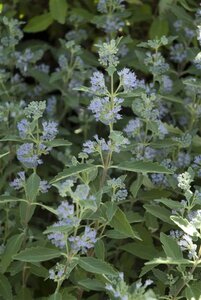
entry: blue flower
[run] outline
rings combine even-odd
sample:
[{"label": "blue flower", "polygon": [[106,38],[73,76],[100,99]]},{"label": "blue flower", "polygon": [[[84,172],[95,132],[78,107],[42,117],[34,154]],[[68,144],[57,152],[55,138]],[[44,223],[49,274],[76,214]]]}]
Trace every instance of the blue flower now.
[{"label": "blue flower", "polygon": [[163,137],[168,134],[168,131],[164,124],[159,120],[160,121],[157,121],[158,125],[158,129],[159,137],[161,139],[165,138]]},{"label": "blue flower", "polygon": [[26,120],[28,119],[22,119],[21,121],[17,123],[17,127],[19,132],[19,134],[22,139],[26,138],[30,129],[30,123]]},{"label": "blue flower", "polygon": [[174,22],[173,25],[175,29],[177,32],[181,30],[183,27],[183,21],[182,20],[178,20]]},{"label": "blue flower", "polygon": [[104,0],[99,0],[97,7],[98,11],[102,13],[107,13],[107,7],[106,2],[108,1]]},{"label": "blue flower", "polygon": [[93,141],[90,140],[86,141],[83,145],[83,152],[89,154],[96,152],[95,145],[97,144]]},{"label": "blue flower", "polygon": [[106,89],[104,77],[102,73],[98,71],[94,72],[92,77],[90,78],[91,86],[91,90],[96,93],[103,94],[105,93],[107,89]]},{"label": "blue flower", "polygon": [[20,146],[17,151],[17,157],[20,162],[26,166],[24,167],[30,168],[34,168],[43,163],[42,162],[42,161],[35,152],[34,145],[33,143],[25,143]]},{"label": "blue flower", "polygon": [[135,119],[130,120],[126,127],[125,126],[124,130],[128,136],[133,136],[133,137],[138,133],[140,128],[142,127],[142,123],[139,118],[135,118]]},{"label": "blue flower", "polygon": [[79,184],[81,185],[78,185],[74,193],[74,196],[79,199],[82,200],[86,200],[89,195],[89,193],[90,189],[88,185],[84,184]]},{"label": "blue flower", "polygon": [[42,139],[48,141],[52,141],[56,136],[58,132],[58,123],[53,121],[47,121],[49,122],[44,122],[42,123],[43,129]]},{"label": "blue flower", "polygon": [[181,168],[182,167],[187,167],[189,166],[191,162],[191,158],[189,154],[184,152],[179,152],[177,160],[176,165]]},{"label": "blue flower", "polygon": [[168,93],[172,91],[173,83],[173,82],[170,78],[169,76],[165,75],[163,75],[162,78],[162,88],[164,92]]},{"label": "blue flower", "polygon": [[136,88],[138,84],[138,83],[135,73],[131,71],[127,68],[124,68],[124,69],[118,72],[119,78],[120,76],[120,81],[121,81],[125,91],[127,92],[132,90]]},{"label": "blue flower", "polygon": [[194,163],[201,166],[201,155],[198,155],[194,157]]},{"label": "blue flower", "polygon": [[58,208],[57,209],[58,218],[61,220],[66,221],[70,218],[72,218],[74,215],[74,205],[70,205],[67,201],[62,201]]},{"label": "blue flower", "polygon": [[50,187],[51,187],[49,183],[45,180],[41,180],[40,183],[39,190],[40,188],[41,193],[47,193]]},{"label": "blue flower", "polygon": [[119,113],[121,109],[121,105],[120,105],[123,101],[123,99],[115,97],[112,104],[111,102],[109,98],[110,97],[102,97],[104,98],[95,97],[91,102],[89,106],[89,108],[94,114],[96,121],[100,121],[104,124],[108,125],[112,123],[114,123],[118,120],[121,119],[121,115]]},{"label": "blue flower", "polygon": [[168,184],[166,176],[163,174],[153,173],[155,174],[151,174],[151,179],[154,185],[158,185],[167,186]]},{"label": "blue flower", "polygon": [[105,139],[101,138],[99,139],[97,135],[94,136],[95,140],[96,141],[92,141],[90,140],[86,141],[83,145],[83,152],[89,154],[102,151],[109,151],[109,150],[111,146],[111,142],[106,142]]},{"label": "blue flower", "polygon": [[126,23],[122,21],[122,20],[117,17],[113,15],[109,15],[111,16],[107,16],[107,18],[105,22],[101,26],[107,34],[108,33],[112,33],[117,31],[121,29],[125,24]]},{"label": "blue flower", "polygon": [[73,187],[74,183],[74,181],[70,179],[68,179],[62,182],[60,182],[54,185],[58,188],[59,192],[59,195],[63,197],[66,197],[70,192],[71,194],[71,188]]},{"label": "blue flower", "polygon": [[[53,244],[57,247],[62,249],[65,248],[67,239],[63,233],[59,232],[54,232],[56,233],[52,233],[48,235],[48,238],[52,243]],[[55,224],[54,226],[56,226]]]},{"label": "blue flower", "polygon": [[80,251],[83,254],[87,253],[87,249],[88,250],[94,247],[94,243],[95,244],[97,240],[96,235],[97,233],[95,229],[91,229],[88,225],[87,227],[86,225],[85,230],[82,236],[72,236],[68,238],[69,241],[71,245],[71,249],[75,251],[76,253]]},{"label": "blue flower", "polygon": [[49,278],[55,281],[56,282],[58,282],[65,274],[65,266],[58,263],[57,262],[55,269],[50,269],[49,272]]},{"label": "blue flower", "polygon": [[185,34],[188,39],[192,39],[195,35],[195,30],[189,29],[191,28],[186,27],[184,30]]},{"label": "blue flower", "polygon": [[53,117],[55,113],[56,109],[56,106],[57,100],[55,96],[52,96],[47,99],[46,111],[49,116]]},{"label": "blue flower", "polygon": [[10,186],[14,188],[15,190],[19,190],[20,189],[24,186],[25,182],[25,172],[21,171],[22,172],[18,172],[17,175],[18,177],[13,180],[10,184]]},{"label": "blue flower", "polygon": [[178,43],[176,44],[170,48],[171,52],[170,51],[170,56],[171,60],[177,63],[181,63],[185,60],[187,56],[187,52],[182,43]]}]

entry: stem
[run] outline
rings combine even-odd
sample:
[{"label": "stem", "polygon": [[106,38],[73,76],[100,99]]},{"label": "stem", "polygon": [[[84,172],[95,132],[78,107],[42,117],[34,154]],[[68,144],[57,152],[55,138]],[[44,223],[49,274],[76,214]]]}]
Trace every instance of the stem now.
[{"label": "stem", "polygon": [[[176,300],[177,298],[177,297],[183,289],[191,280],[192,279],[187,279],[189,280],[183,280],[183,281],[174,294],[172,300]],[[191,276],[194,272],[196,268],[199,263],[199,256],[196,261],[195,262],[195,263],[190,272],[190,274]]]},{"label": "stem", "polygon": [[8,234],[9,228],[9,224],[8,226],[9,220],[9,210],[10,209],[6,208],[6,218],[5,223],[4,238],[4,242],[5,242],[9,233]]}]

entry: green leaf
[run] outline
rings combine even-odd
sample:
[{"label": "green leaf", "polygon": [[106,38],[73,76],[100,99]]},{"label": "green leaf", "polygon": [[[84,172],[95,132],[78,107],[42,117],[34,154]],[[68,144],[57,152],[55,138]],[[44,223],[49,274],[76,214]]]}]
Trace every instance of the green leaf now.
[{"label": "green leaf", "polygon": [[150,39],[161,38],[163,36],[167,35],[169,30],[169,28],[167,20],[162,19],[158,18],[155,18],[151,25],[150,29],[149,30],[149,37]]},{"label": "green leaf", "polygon": [[134,198],[136,198],[137,195],[139,190],[140,189],[143,182],[143,176],[142,174],[138,174],[137,178],[132,184],[130,188],[130,190]]},{"label": "green leaf", "polygon": [[177,19],[181,19],[188,23],[189,25],[192,24],[193,20],[190,14],[187,13],[183,7],[176,5],[171,5],[170,8],[172,12],[177,18]]},{"label": "green leaf", "polygon": [[0,142],[5,141],[20,142],[22,142],[22,139],[18,136],[13,135],[9,135],[7,136],[3,137],[5,138],[0,139]]},{"label": "green leaf", "polygon": [[117,208],[117,207],[116,203],[110,201],[109,203],[109,201],[103,204],[106,210],[105,213],[106,211],[107,220],[110,221],[111,221],[111,220],[116,212]]},{"label": "green leaf", "polygon": [[167,284],[165,283],[169,280],[168,279],[167,273],[160,270],[156,268],[154,268],[152,272],[153,272],[154,276],[161,282],[165,285]]},{"label": "green leaf", "polygon": [[160,239],[163,245],[163,249],[167,257],[169,257],[173,259],[183,259],[183,255],[181,250],[176,240],[171,237],[166,235],[167,234],[161,233],[160,235]]},{"label": "green leaf", "polygon": [[107,230],[105,234],[105,235],[111,239],[115,239],[120,240],[127,238],[127,235],[124,234],[119,232],[120,231],[112,230]]},{"label": "green leaf", "polygon": [[[179,96],[165,95],[160,95],[161,98],[168,101],[175,103],[183,104],[183,100],[179,98],[177,97]],[[174,142],[173,140],[172,142]]]},{"label": "green leaf", "polygon": [[65,22],[66,15],[67,11],[67,1],[65,0],[49,0],[49,9],[53,19],[57,21],[62,24],[66,23]]},{"label": "green leaf", "polygon": [[41,265],[41,264],[37,262],[38,263],[29,263],[29,269],[30,273],[31,273],[37,276],[38,277],[47,278],[49,274],[48,269],[47,269]]},{"label": "green leaf", "polygon": [[58,174],[50,183],[52,184],[69,177],[80,173],[86,171],[88,171],[92,169],[97,167],[96,165],[88,164],[80,164],[76,166],[72,166],[68,168],[63,170],[63,172],[58,173]]},{"label": "green leaf", "polygon": [[15,299],[16,300],[31,300],[33,299],[31,293],[30,289],[26,288],[21,288]]},{"label": "green leaf", "polygon": [[180,202],[172,200],[168,198],[163,198],[159,199],[154,199],[155,202],[160,203],[161,203],[172,210],[177,210],[182,208],[182,204]]},{"label": "green leaf", "polygon": [[97,241],[94,248],[95,252],[97,258],[104,260],[105,256],[105,248],[104,243],[101,239]]},{"label": "green leaf", "polygon": [[14,259],[17,260],[27,262],[40,262],[45,261],[61,256],[61,252],[59,250],[55,249],[48,248],[42,247],[33,247],[31,248],[26,248],[26,249],[21,251],[20,253],[14,256]]},{"label": "green leaf", "polygon": [[139,234],[135,231],[133,229],[129,223],[127,218],[123,211],[119,208],[118,208],[114,216],[110,222],[110,225],[117,231],[118,231],[128,237],[130,237],[136,239],[140,239],[140,238]]},{"label": "green leaf", "polygon": [[174,259],[168,257],[169,258],[158,258],[154,259],[151,261],[145,263],[145,265],[153,265],[164,264],[169,265],[167,264],[174,265],[189,265],[189,264],[193,265],[194,263],[195,262],[185,259],[179,259],[181,260],[177,259],[178,260]]},{"label": "green leaf", "polygon": [[70,230],[71,232],[72,226],[66,225],[62,226],[51,226],[46,229],[46,230],[42,233],[47,234],[54,232],[57,232],[68,233]]},{"label": "green leaf", "polygon": [[61,294],[56,292],[57,293],[55,293],[49,297],[48,296],[48,300],[62,300],[62,295]]},{"label": "green leaf", "polygon": [[0,158],[2,158],[10,153],[10,151],[7,152],[2,154],[0,154]]},{"label": "green leaf", "polygon": [[192,7],[190,7],[186,0],[181,0],[179,1],[181,5],[185,8],[186,11],[194,12],[196,10]]},{"label": "green leaf", "polygon": [[72,143],[66,140],[62,139],[54,139],[56,140],[45,142],[44,144],[48,146],[53,148],[57,147],[66,146],[70,146]]},{"label": "green leaf", "polygon": [[155,266],[154,264],[152,265],[146,265],[142,267],[141,272],[139,276],[140,277],[144,276],[145,274],[149,272],[156,267]]},{"label": "green leaf", "polygon": [[10,284],[8,280],[4,275],[0,274],[0,294],[3,298],[5,300],[12,300],[13,298],[12,293],[12,289]]},{"label": "green leaf", "polygon": [[26,190],[28,201],[31,203],[35,200],[38,194],[40,185],[40,177],[35,173],[33,173],[28,179],[26,183]]},{"label": "green leaf", "polygon": [[185,296],[185,299],[190,300],[201,300],[200,287],[200,281],[196,282],[190,282],[192,283],[188,284],[188,288],[187,286],[184,292]]},{"label": "green leaf", "polygon": [[123,162],[116,166],[112,166],[112,168],[117,168],[117,169],[129,171],[138,173],[159,173],[172,174],[172,172],[173,171],[169,170],[163,166],[162,166],[157,163],[148,162],[134,161],[125,161],[127,162]]},{"label": "green leaf", "polygon": [[164,222],[165,222],[172,225],[173,223],[170,218],[171,214],[171,212],[165,208],[158,205],[152,204],[154,205],[150,204],[147,204],[149,205],[144,205],[144,207],[148,213],[149,212],[152,215],[158,218]]},{"label": "green leaf", "polygon": [[78,281],[78,284],[82,286],[83,288],[94,291],[101,291],[105,290],[105,284],[104,284],[99,281],[95,279],[87,278],[88,279],[83,279]]},{"label": "green leaf", "polygon": [[35,205],[40,206],[40,207],[49,211],[55,215],[57,215],[57,211],[53,208],[40,203],[33,203],[30,205]]},{"label": "green leaf", "polygon": [[150,189],[146,191],[140,190],[138,193],[138,198],[140,198],[144,200],[145,201],[155,200],[157,198],[165,198],[171,196],[171,191],[158,189],[153,188],[152,190],[152,187],[150,191]]},{"label": "green leaf", "polygon": [[110,264],[109,264],[102,260],[91,257],[80,257],[78,263],[81,268],[88,272],[95,273],[93,274],[110,275],[117,275],[117,273]]},{"label": "green leaf", "polygon": [[36,207],[32,204],[28,203],[28,204],[23,202],[19,204],[21,205],[19,207],[20,215],[20,219],[21,223],[23,226],[27,226],[28,223],[32,217],[34,213]]},{"label": "green leaf", "polygon": [[44,13],[46,14],[39,15],[34,17],[29,20],[28,24],[24,27],[24,31],[27,32],[31,33],[40,32],[45,30],[52,24],[53,20],[52,15],[49,13]]},{"label": "green leaf", "polygon": [[13,259],[13,255],[15,255],[20,249],[24,239],[24,234],[22,233],[20,234],[14,235],[10,238],[9,239],[6,245],[5,250],[2,256],[0,267],[1,273],[7,272],[6,271],[8,267],[12,261]]},{"label": "green leaf", "polygon": [[199,232],[197,230],[194,225],[191,224],[188,220],[178,216],[171,216],[171,220],[178,226],[186,233],[191,236],[199,236]]},{"label": "green leaf", "polygon": [[170,7],[170,6],[173,2],[175,0],[160,0],[159,5],[159,11],[160,15],[164,14]]},{"label": "green leaf", "polygon": [[152,259],[157,256],[158,253],[156,249],[152,244],[148,245],[142,242],[140,244],[140,242],[138,243],[131,243],[121,246],[120,249],[121,249],[129,253],[130,253],[135,256],[145,260],[149,260]]}]

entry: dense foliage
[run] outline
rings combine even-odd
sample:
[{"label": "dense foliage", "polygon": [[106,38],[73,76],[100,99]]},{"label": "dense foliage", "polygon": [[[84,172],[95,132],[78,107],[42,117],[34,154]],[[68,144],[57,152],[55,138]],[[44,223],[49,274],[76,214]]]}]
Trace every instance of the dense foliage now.
[{"label": "dense foliage", "polygon": [[201,10],[196,0],[100,0],[74,1],[60,0],[38,1],[8,0],[0,4],[0,173],[0,300],[46,300],[100,300],[104,299],[131,300],[183,299],[201,300],[201,137],[200,122],[201,112]]}]

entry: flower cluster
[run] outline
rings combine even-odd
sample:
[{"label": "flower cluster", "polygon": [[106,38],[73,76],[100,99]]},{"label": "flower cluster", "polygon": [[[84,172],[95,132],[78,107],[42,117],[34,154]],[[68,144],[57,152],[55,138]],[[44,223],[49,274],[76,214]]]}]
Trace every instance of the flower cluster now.
[{"label": "flower cluster", "polygon": [[43,53],[42,49],[35,52],[34,53],[31,49],[27,48],[24,52],[25,53],[17,52],[16,50],[15,54],[16,64],[17,68],[19,68],[22,74],[26,74],[28,70],[29,66],[29,65],[33,65],[42,57]]},{"label": "flower cluster", "polygon": [[120,177],[116,179],[114,178],[107,181],[107,184],[110,188],[111,186],[112,192],[111,201],[121,201],[126,199],[128,194],[128,193],[125,187],[126,187],[123,181],[125,179],[121,177]]},{"label": "flower cluster", "polygon": [[191,162],[191,158],[189,154],[184,152],[179,152],[178,155],[177,161],[176,163],[177,167],[181,168],[183,167],[187,167],[189,166]]},{"label": "flower cluster", "polygon": [[30,125],[31,125],[28,121],[27,119],[22,119],[19,123],[18,121],[17,127],[19,134],[19,136],[23,139],[25,139],[27,137],[31,130]]},{"label": "flower cluster", "polygon": [[76,216],[75,218],[74,211],[74,205],[69,204],[67,201],[62,201],[62,202],[57,209],[58,222],[57,222],[53,224],[53,228],[57,229],[58,226],[58,230],[48,235],[48,239],[57,247],[62,249],[66,247],[67,241],[67,236],[65,232],[60,231],[59,227],[60,228],[62,226],[70,226],[72,227],[80,223]]},{"label": "flower cluster", "polygon": [[17,157],[18,159],[25,167],[30,168],[35,168],[39,165],[42,164],[42,160],[39,157],[39,155],[37,149],[34,145],[33,143],[26,143],[22,145],[17,149]]},{"label": "flower cluster", "polygon": [[120,10],[124,9],[123,0],[114,0],[110,1],[104,0],[99,0],[97,7],[98,11],[100,11],[102,13],[108,13],[111,8],[114,10]]},{"label": "flower cluster", "polygon": [[118,65],[119,61],[118,56],[117,58],[119,40],[115,41],[116,40],[111,40],[110,42],[106,43],[106,42],[100,45],[96,45],[99,47],[99,62],[105,67],[115,67]]},{"label": "flower cluster", "polygon": [[147,52],[146,55],[145,61],[144,61],[147,66],[149,67],[149,71],[156,76],[162,75],[162,74],[166,73],[169,69],[169,64],[167,63],[166,62],[164,58],[161,54],[160,52],[155,53]]},{"label": "flower cluster", "polygon": [[41,101],[37,102],[36,101],[32,101],[25,109],[24,112],[27,118],[32,119],[32,118],[34,119],[38,119],[42,117],[43,115],[43,113],[46,107],[46,103],[45,101]]},{"label": "flower cluster", "polygon": [[129,137],[134,137],[139,135],[142,127],[143,125],[140,119],[139,118],[135,118],[135,119],[130,120],[126,127],[125,126],[124,130]]},{"label": "flower cluster", "polygon": [[111,101],[109,97],[105,97],[101,98],[95,97],[91,102],[89,108],[94,114],[96,121],[100,121],[104,124],[108,125],[112,123],[115,123],[116,121],[121,119],[121,115],[119,113],[121,109],[121,105],[120,105],[123,101],[123,99],[115,97],[113,100],[113,104]]},{"label": "flower cluster", "polygon": [[151,295],[148,290],[148,292],[146,292],[147,287],[151,285],[153,281],[149,279],[144,282],[146,283],[142,284],[141,280],[135,283],[134,283],[132,288],[127,285],[124,280],[124,274],[120,272],[117,276],[111,277],[109,279],[110,283],[105,284],[105,288],[108,293],[112,298],[110,299],[134,300],[132,299],[151,299],[156,300],[154,293],[151,292]]},{"label": "flower cluster", "polygon": [[187,56],[187,52],[182,43],[178,43],[171,47],[171,49],[170,56],[171,60],[175,62],[176,63],[180,63],[184,62]]},{"label": "flower cluster", "polygon": [[95,71],[90,79],[91,84],[91,88],[92,92],[100,94],[104,94],[107,90],[106,88],[105,81],[103,73],[102,73],[98,71],[96,71],[96,73]]},{"label": "flower cluster", "polygon": [[[19,190],[25,187],[26,181],[25,172],[23,171],[17,173],[17,177],[11,182],[10,181],[10,186],[16,190]],[[42,193],[47,193],[51,186],[50,185],[48,182],[49,181],[44,180],[40,180],[39,191]]]},{"label": "flower cluster", "polygon": [[85,229],[84,233],[80,236],[72,236],[68,238],[69,242],[70,242],[72,251],[77,252],[75,253],[80,252],[83,254],[87,253],[88,250],[94,247],[94,243],[95,244],[97,240],[96,236],[97,234],[96,230],[91,228],[88,226],[86,226]]},{"label": "flower cluster", "polygon": [[134,72],[131,72],[128,68],[124,68],[124,69],[118,72],[119,78],[120,76],[120,81],[122,84],[125,92],[127,92],[131,91],[131,90],[136,88],[138,84],[137,78]]},{"label": "flower cluster", "polygon": [[173,86],[173,82],[170,78],[169,76],[165,75],[163,75],[162,78],[162,91],[166,93],[170,93],[172,90]]},{"label": "flower cluster", "polygon": [[99,139],[97,135],[94,136],[95,141],[91,141],[91,140],[86,141],[83,145],[83,152],[89,154],[97,152],[100,153],[102,151],[109,151],[109,149],[110,143],[107,143],[104,138]]},{"label": "flower cluster", "polygon": [[60,182],[54,185],[57,187],[57,188],[59,192],[59,195],[62,197],[66,197],[71,191],[71,187],[75,186],[74,185],[74,181],[70,179],[69,179],[67,180],[66,180],[62,182]]},{"label": "flower cluster", "polygon": [[185,172],[183,173],[179,175],[178,175],[177,179],[178,181],[178,185],[182,190],[186,191],[190,190],[192,181],[193,181],[192,177],[189,172]]},{"label": "flower cluster", "polygon": [[35,168],[42,163],[42,159],[39,157],[43,154],[48,154],[51,148],[48,147],[42,142],[54,140],[58,132],[58,123],[54,121],[48,121],[42,122],[43,129],[41,134],[39,127],[38,119],[42,117],[45,109],[46,105],[45,101],[41,102],[31,102],[25,109],[25,114],[29,120],[23,118],[17,125],[19,136],[23,139],[28,139],[32,141],[32,142],[22,144],[17,150],[17,157],[20,162],[24,164],[25,167],[30,168]]},{"label": "flower cluster", "polygon": [[192,237],[190,235],[186,234],[185,234],[181,231],[175,230],[177,231],[172,230],[170,233],[170,236],[177,240],[177,242],[180,247],[182,251],[187,251],[188,253],[188,258],[191,259],[196,259],[198,257],[197,254],[197,246],[193,241]]},{"label": "flower cluster", "polygon": [[43,131],[42,136],[42,140],[46,141],[50,141],[54,140],[58,132],[58,123],[54,121],[48,121],[47,123],[47,121],[42,123]]},{"label": "flower cluster", "polygon": [[61,264],[57,263],[55,268],[54,269],[50,269],[49,272],[49,278],[56,282],[60,281],[63,276],[64,278],[65,274],[65,266]]},{"label": "flower cluster", "polygon": [[25,172],[22,171],[17,173],[17,178],[14,179],[10,184],[10,186],[14,188],[15,190],[19,190],[20,189],[24,186],[25,182]]}]

